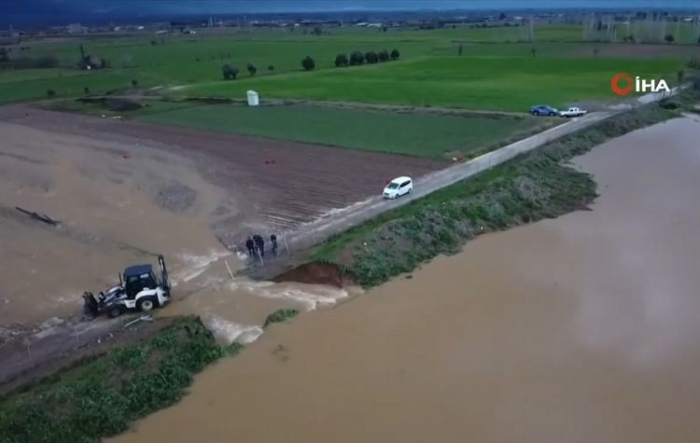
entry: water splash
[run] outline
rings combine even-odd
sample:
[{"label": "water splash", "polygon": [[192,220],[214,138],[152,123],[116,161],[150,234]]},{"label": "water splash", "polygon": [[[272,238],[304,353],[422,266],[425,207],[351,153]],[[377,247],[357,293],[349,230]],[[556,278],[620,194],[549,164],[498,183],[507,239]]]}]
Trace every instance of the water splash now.
[{"label": "water splash", "polygon": [[281,284],[270,282],[257,282],[246,280],[240,281],[228,284],[231,291],[244,290],[255,296],[270,299],[289,301],[301,306],[306,311],[311,311],[320,308],[334,306],[339,300],[349,297],[349,293],[344,290],[317,285],[289,284]]},{"label": "water splash", "polygon": [[229,345],[235,342],[243,344],[248,344],[253,342],[259,338],[263,333],[263,329],[259,326],[248,326],[229,321],[217,316],[210,315],[204,317],[203,321],[206,327],[214,334],[218,341],[225,345]]},{"label": "water splash", "polygon": [[206,271],[211,264],[223,258],[232,255],[228,252],[210,250],[209,255],[178,254],[177,258],[183,262],[184,269],[182,269],[171,278],[173,285],[177,285],[179,283],[186,283],[196,278]]}]

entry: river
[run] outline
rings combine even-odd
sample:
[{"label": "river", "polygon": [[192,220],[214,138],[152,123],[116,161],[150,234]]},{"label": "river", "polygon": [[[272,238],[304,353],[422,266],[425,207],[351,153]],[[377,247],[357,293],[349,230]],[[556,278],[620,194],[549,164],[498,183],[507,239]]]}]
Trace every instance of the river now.
[{"label": "river", "polygon": [[273,327],[237,357],[221,361],[198,376],[190,392],[178,405],[152,415],[114,441],[126,443],[229,442],[342,442],[617,443],[689,443],[700,436],[700,294],[700,192],[700,122],[686,117],[635,132],[602,145],[575,161],[576,166],[594,174],[602,194],[589,211],[582,211],[504,232],[487,235],[469,243],[459,255],[437,258],[408,278],[402,277],[335,307],[306,313],[293,322]]}]

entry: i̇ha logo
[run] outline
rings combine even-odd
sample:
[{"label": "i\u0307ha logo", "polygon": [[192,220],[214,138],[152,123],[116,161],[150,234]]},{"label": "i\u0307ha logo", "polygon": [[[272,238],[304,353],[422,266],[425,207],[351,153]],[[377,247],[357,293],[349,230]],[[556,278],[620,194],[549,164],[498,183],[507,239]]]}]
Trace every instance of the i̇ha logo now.
[{"label": "i\u0307ha logo", "polygon": [[629,95],[633,90],[636,92],[670,92],[670,89],[667,83],[664,79],[658,80],[653,79],[651,80],[643,79],[638,76],[634,77],[634,78],[629,74],[622,72],[616,74],[611,81],[611,86],[614,93],[621,96]]}]

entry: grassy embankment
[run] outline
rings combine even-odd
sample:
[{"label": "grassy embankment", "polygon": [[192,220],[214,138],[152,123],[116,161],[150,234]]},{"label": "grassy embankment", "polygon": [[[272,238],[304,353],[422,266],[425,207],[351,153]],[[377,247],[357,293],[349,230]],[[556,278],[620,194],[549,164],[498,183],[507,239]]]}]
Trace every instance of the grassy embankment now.
[{"label": "grassy embankment", "polygon": [[466,241],[484,232],[506,229],[513,226],[553,217],[588,206],[596,196],[596,184],[589,175],[566,166],[566,162],[608,139],[678,115],[657,105],[650,106],[619,116],[594,127],[572,135],[517,158],[509,162],[396,210],[333,238],[318,247],[309,260],[337,264],[342,270],[351,272],[358,283],[365,287],[375,286],[403,273],[411,272],[422,263],[440,254],[456,253]]},{"label": "grassy embankment", "polygon": [[38,383],[8,395],[0,401],[0,441],[4,443],[75,443],[97,442],[103,437],[119,434],[128,428],[129,423],[157,410],[175,403],[183,396],[185,388],[190,385],[193,375],[201,371],[204,367],[225,355],[234,355],[242,347],[236,343],[226,348],[217,345],[211,333],[196,318],[184,318],[151,337],[137,344],[114,350],[100,357],[85,360]]}]

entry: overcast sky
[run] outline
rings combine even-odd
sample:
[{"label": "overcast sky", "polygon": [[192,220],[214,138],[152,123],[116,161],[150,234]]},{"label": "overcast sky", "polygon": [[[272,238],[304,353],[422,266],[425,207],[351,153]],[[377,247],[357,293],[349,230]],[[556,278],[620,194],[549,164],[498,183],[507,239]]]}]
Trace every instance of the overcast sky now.
[{"label": "overcast sky", "polygon": [[110,16],[165,14],[220,14],[246,12],[279,12],[318,11],[418,9],[489,9],[542,8],[565,7],[579,8],[583,7],[602,8],[608,7],[621,8],[626,7],[638,9],[651,8],[700,8],[700,0],[435,0],[431,1],[427,0],[0,0],[2,7],[0,22],[4,24],[16,22],[43,21],[51,18],[61,20],[73,17],[81,17],[85,18],[93,16],[104,18]]}]

